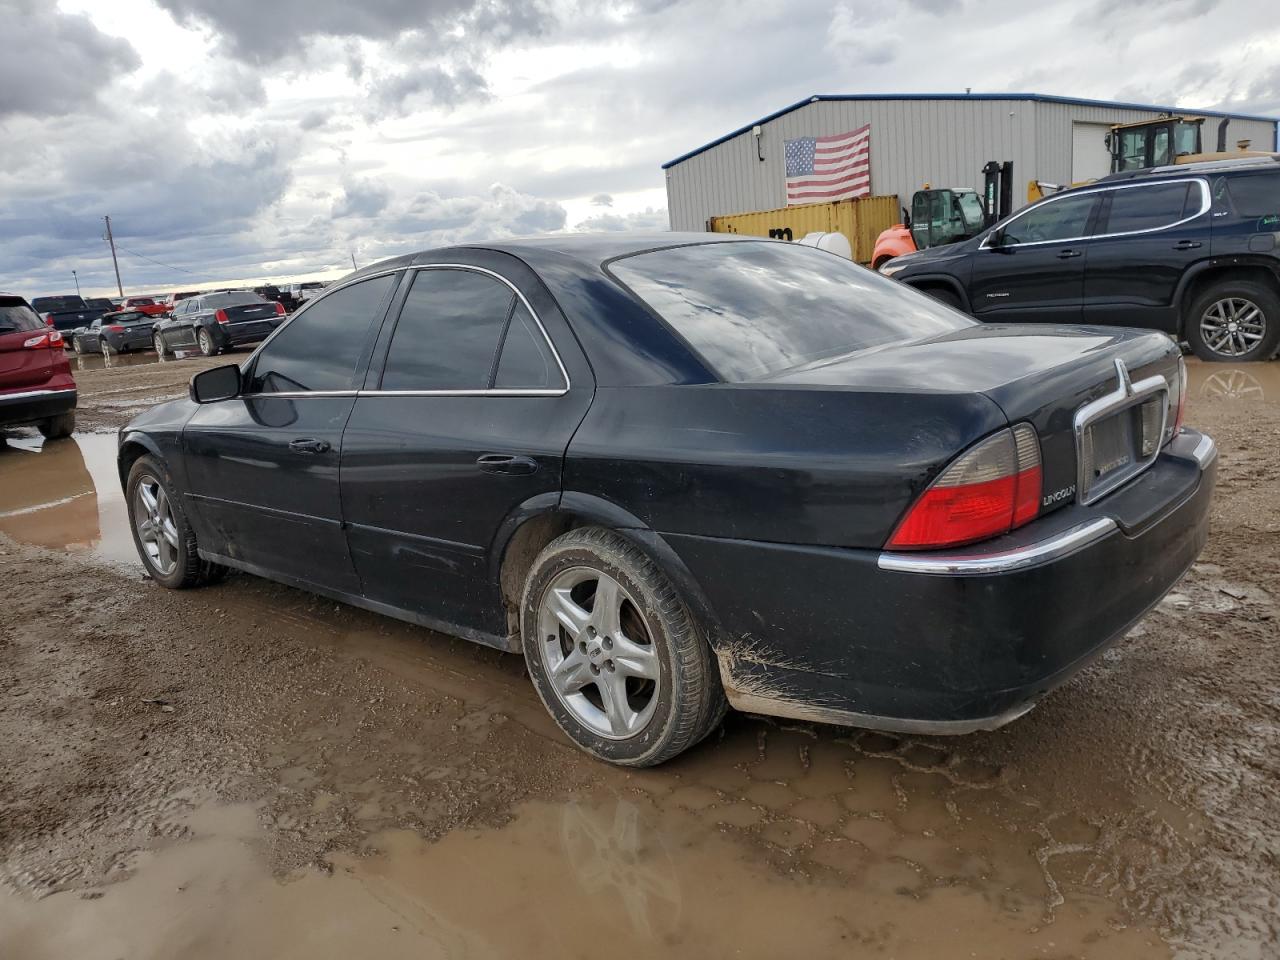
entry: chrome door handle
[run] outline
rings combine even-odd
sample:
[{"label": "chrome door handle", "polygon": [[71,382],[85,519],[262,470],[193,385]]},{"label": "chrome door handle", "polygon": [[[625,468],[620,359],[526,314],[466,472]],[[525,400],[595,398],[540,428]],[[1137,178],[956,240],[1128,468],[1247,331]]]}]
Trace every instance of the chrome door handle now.
[{"label": "chrome door handle", "polygon": [[290,441],[289,446],[291,450],[301,453],[316,454],[321,454],[327,452],[331,449],[331,445],[324,440],[305,438],[301,438]]},{"label": "chrome door handle", "polygon": [[1173,249],[1178,250],[1187,250],[1200,248],[1203,244],[1198,241],[1183,240],[1174,245]]},{"label": "chrome door handle", "polygon": [[1075,258],[1081,256],[1081,252],[1073,249],[1064,249],[1057,254],[1058,259],[1066,259]]},{"label": "chrome door handle", "polygon": [[493,473],[512,475],[529,475],[535,473],[539,468],[538,461],[532,457],[511,455],[489,454],[479,457],[476,461],[477,466],[483,471]]}]

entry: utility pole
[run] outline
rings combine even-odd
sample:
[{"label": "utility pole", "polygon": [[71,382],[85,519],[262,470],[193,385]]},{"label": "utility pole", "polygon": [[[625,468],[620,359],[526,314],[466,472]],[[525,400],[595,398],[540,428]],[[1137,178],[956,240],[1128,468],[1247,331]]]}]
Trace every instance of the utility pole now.
[{"label": "utility pole", "polygon": [[351,259],[354,270],[358,269],[354,255],[354,252],[351,252]]},{"label": "utility pole", "polygon": [[81,296],[81,292],[78,283],[78,277],[76,269],[72,269],[73,277],[75,284],[77,292],[77,296]]},{"label": "utility pole", "polygon": [[111,227],[109,215],[103,217],[106,225],[106,236],[111,250],[117,283],[119,296],[123,299],[123,291],[118,264]]}]

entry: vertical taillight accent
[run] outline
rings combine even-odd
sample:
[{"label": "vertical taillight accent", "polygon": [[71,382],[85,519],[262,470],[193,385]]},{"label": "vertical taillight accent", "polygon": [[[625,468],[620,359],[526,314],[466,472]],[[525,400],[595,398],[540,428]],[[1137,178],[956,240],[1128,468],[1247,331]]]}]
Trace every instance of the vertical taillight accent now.
[{"label": "vertical taillight accent", "polygon": [[216,310],[214,315],[215,321],[221,324],[225,324],[229,322],[228,316],[223,309]]},{"label": "vertical taillight accent", "polygon": [[1180,355],[1178,363],[1177,407],[1171,436],[1177,436],[1184,423],[1188,386],[1188,376],[1185,361]]},{"label": "vertical taillight accent", "polygon": [[1038,514],[1041,489],[1041,458],[1037,434],[1029,424],[1020,424],[1012,429],[1004,429],[977,443],[946,468],[913,504],[889,540],[887,547],[898,549],[921,549],[954,546],[998,536],[1033,519]]},{"label": "vertical taillight accent", "polygon": [[283,316],[287,313],[283,304],[277,301],[274,306],[276,314],[280,316]]},{"label": "vertical taillight accent", "polygon": [[1015,529],[1038,516],[1042,487],[1042,475],[1040,445],[1034,428],[1029,423],[1021,423],[1012,428],[1017,456],[1017,479],[1014,509],[1011,527]]}]

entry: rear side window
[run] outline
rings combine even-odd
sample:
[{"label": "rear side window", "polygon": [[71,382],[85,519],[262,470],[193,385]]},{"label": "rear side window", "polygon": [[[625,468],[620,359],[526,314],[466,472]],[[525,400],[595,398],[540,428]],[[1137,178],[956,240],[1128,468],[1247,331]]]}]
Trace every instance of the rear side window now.
[{"label": "rear side window", "polygon": [[1236,212],[1242,217],[1263,219],[1280,217],[1280,175],[1266,173],[1228,178],[1227,189]]},{"label": "rear side window", "polygon": [[356,283],[335,292],[301,311],[265,345],[256,358],[249,393],[353,390],[372,323],[380,316],[396,279],[392,274]]},{"label": "rear side window", "polygon": [[536,389],[561,388],[566,385],[550,347],[527,308],[518,303],[506,331],[493,387],[504,389]]},{"label": "rear side window", "polygon": [[418,271],[398,320],[388,353],[381,384],[382,390],[486,390],[491,383],[501,338],[518,299],[509,287],[496,279],[481,273],[455,269],[431,269]]},{"label": "rear side window", "polygon": [[0,297],[0,334],[42,330],[47,327],[33,309],[20,301]]},{"label": "rear side window", "polygon": [[723,381],[738,382],[759,379],[799,366],[885,344],[933,336],[972,326],[978,322],[844,258],[798,244],[762,241],[730,241],[670,248],[617,259],[608,268],[695,350]]},{"label": "rear side window", "polygon": [[1110,212],[1105,232],[1111,234],[1150,230],[1168,226],[1193,214],[1200,209],[1200,187],[1195,183],[1179,182],[1148,185],[1110,190]]}]

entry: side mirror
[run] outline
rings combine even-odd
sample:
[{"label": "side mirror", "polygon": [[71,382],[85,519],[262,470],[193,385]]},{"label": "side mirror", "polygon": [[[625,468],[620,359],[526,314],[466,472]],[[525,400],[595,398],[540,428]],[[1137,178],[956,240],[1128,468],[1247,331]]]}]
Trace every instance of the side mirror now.
[{"label": "side mirror", "polygon": [[193,376],[189,385],[189,395],[192,401],[199,404],[206,404],[231,399],[239,395],[241,391],[241,371],[239,365],[229,364],[202,371]]},{"label": "side mirror", "polygon": [[988,240],[988,246],[993,249],[999,249],[1004,247],[1005,238],[1003,229],[998,228],[992,231]]}]

